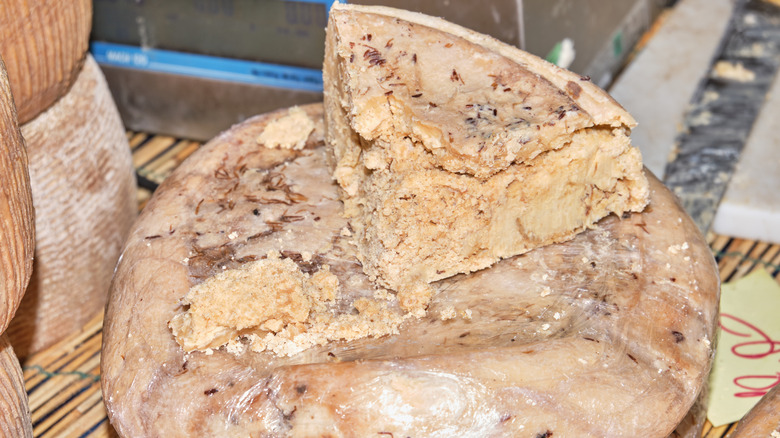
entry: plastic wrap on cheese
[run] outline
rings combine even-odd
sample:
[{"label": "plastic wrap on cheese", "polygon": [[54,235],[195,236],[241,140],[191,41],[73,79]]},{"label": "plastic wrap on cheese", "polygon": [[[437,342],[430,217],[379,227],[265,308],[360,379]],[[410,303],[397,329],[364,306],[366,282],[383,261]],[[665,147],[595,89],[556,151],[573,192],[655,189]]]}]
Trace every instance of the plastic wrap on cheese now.
[{"label": "plastic wrap on cheese", "polygon": [[[500,262],[485,270],[432,283],[430,301],[421,314],[404,317],[394,332],[316,342],[292,354],[278,354],[272,350],[252,351],[251,340],[241,328],[227,334],[231,342],[188,351],[178,342],[169,324],[191,309],[192,302],[185,299],[191,289],[229,272],[271,257],[310,279],[324,269],[337,278],[338,294],[320,304],[330,316],[359,314],[355,303],[380,302],[391,315],[404,316],[395,292],[378,287],[361,269],[322,142],[322,106],[303,107],[315,126],[302,150],[261,147],[256,140],[266,125],[288,113],[284,111],[253,118],[214,139],[189,158],[158,190],[135,225],[116,272],[105,319],[102,359],[103,395],[111,422],[121,436],[341,436],[345,437],[628,436],[663,437],[671,433],[695,401],[710,369],[719,289],[716,267],[706,243],[670,193],[651,176],[651,201],[645,213],[608,217],[567,243],[550,245]],[[315,322],[302,317],[283,322],[293,328],[290,339],[308,332]],[[222,312],[244,312],[243,308],[224,307]]]}]

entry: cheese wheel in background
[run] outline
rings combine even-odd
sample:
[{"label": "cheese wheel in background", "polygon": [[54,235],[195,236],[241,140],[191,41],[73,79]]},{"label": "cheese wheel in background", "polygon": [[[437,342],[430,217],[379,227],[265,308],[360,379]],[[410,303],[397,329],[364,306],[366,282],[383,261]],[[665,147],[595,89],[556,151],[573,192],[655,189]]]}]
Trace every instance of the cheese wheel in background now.
[{"label": "cheese wheel in background", "polygon": [[775,385],[769,392],[765,394],[757,404],[741,419],[736,428],[728,438],[746,438],[761,437],[774,438],[780,435],[780,385]]},{"label": "cheese wheel in background", "polygon": [[2,58],[0,58],[0,334],[4,331],[16,311],[27,286],[32,270],[34,242],[34,218],[26,149],[18,127],[14,105]]},{"label": "cheese wheel in background", "polygon": [[70,91],[51,108],[21,127],[28,148],[31,184],[36,215],[36,239],[34,272],[25,297],[9,329],[9,337],[20,358],[40,350],[82,327],[90,317],[103,308],[115,264],[125,237],[136,214],[136,185],[129,147],[119,115],[103,76],[94,59],[88,57],[82,70]]},{"label": "cheese wheel in background", "polygon": [[0,5],[0,52],[5,60],[18,112],[19,123],[23,124],[36,116],[65,94],[74,81],[85,58],[92,19],[92,0],[1,0]]},{"label": "cheese wheel in background", "polygon": [[28,399],[24,383],[23,374],[18,360],[6,336],[2,335],[0,339],[0,436],[7,437],[33,437]]}]

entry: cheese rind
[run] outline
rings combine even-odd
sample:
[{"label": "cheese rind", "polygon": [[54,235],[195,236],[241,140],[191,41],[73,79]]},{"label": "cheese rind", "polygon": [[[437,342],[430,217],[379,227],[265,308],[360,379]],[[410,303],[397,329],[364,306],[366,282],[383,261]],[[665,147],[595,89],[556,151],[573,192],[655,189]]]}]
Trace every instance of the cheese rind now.
[{"label": "cheese rind", "polygon": [[28,151],[30,180],[35,216],[35,258],[32,276],[24,298],[7,332],[17,354],[23,357],[43,349],[70,333],[78,330],[104,307],[107,292],[120,251],[137,211],[135,174],[125,130],[105,79],[94,59],[89,55],[73,86],[65,96],[33,120],[20,126]]},{"label": "cheese rind", "polygon": [[0,339],[0,390],[4,396],[0,398],[0,436],[32,438],[33,434],[27,393],[25,389],[25,382],[23,372],[18,359],[7,337],[3,335]]},{"label": "cheese rind", "polygon": [[93,12],[92,1],[88,0],[4,0],[0,5],[0,52],[5,60],[17,110],[20,125],[32,120],[64,96],[73,85],[84,63],[89,44]]},{"label": "cheese rind", "polygon": [[[383,431],[398,436],[428,436],[436,430],[443,436],[519,436],[551,432],[556,436],[596,437],[613,436],[666,437],[693,402],[708,375],[717,320],[718,271],[706,242],[666,188],[653,178],[651,208],[625,218],[609,217],[571,240],[502,261],[474,274],[455,276],[430,285],[435,291],[426,317],[406,319],[395,335],[326,342],[291,356],[275,354],[275,345],[260,354],[247,349],[241,355],[220,347],[209,354],[182,350],[166,324],[180,311],[178,303],[191,287],[222,271],[250,263],[275,249],[312,275],[325,263],[339,280],[341,299],[333,314],[338,318],[356,316],[381,300],[397,316],[402,295],[376,288],[355,258],[356,249],[326,162],[326,148],[322,144],[322,106],[304,107],[317,127],[301,151],[258,147],[255,140],[267,125],[289,113],[282,111],[250,119],[202,146],[160,186],[135,224],[117,268],[105,320],[101,358],[102,389],[109,419],[121,436],[374,436]],[[384,323],[384,316],[377,316],[372,325]]]},{"label": "cheese rind", "polygon": [[539,246],[568,239],[610,213],[642,210],[647,202],[648,190],[639,152],[630,145],[628,134],[634,121],[600,89],[572,73],[554,69],[537,58],[439,20],[392,9],[337,5],[331,12],[327,34],[324,72],[327,137],[335,157],[334,176],[342,188],[345,210],[357,234],[364,270],[383,285],[397,290],[414,281],[428,282],[487,267],[502,258],[519,254]]},{"label": "cheese rind", "polygon": [[28,167],[28,158],[24,140],[19,129],[12,95],[2,58],[0,58],[0,333],[4,332],[14,315],[27,287],[32,272],[35,230],[33,204]]}]

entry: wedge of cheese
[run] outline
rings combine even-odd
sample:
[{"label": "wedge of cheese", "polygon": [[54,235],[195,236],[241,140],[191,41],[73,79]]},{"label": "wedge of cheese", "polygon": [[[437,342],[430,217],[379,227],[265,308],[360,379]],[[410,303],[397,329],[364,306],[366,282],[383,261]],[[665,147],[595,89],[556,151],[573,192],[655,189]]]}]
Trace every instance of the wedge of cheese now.
[{"label": "wedge of cheese", "polygon": [[630,146],[629,133],[635,122],[612,98],[588,80],[522,51],[443,20],[397,9],[335,4],[331,11],[327,32],[324,71],[327,139],[334,152],[334,175],[342,189],[346,213],[351,220],[365,272],[387,287],[400,289],[417,282],[428,282],[484,268],[499,260],[547,244],[567,240],[609,214],[643,210],[648,198],[648,184],[643,174],[639,150]]}]

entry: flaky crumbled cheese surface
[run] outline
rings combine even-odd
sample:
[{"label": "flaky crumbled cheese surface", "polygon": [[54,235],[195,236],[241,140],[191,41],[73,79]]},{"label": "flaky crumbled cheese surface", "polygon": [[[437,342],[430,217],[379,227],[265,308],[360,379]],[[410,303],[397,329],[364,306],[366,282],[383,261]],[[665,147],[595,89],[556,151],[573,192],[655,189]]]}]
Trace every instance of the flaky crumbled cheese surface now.
[{"label": "flaky crumbled cheese surface", "polygon": [[247,349],[257,352],[270,351],[280,356],[291,356],[314,346],[340,340],[349,341],[367,337],[379,337],[398,333],[400,324],[408,318],[424,316],[433,292],[429,285],[421,284],[403,292],[401,299],[403,313],[388,307],[393,300],[387,290],[380,290],[371,298],[358,298],[352,304],[354,313],[336,313],[331,306],[340,295],[338,278],[326,266],[311,275],[304,273],[291,259],[281,259],[278,252],[270,252],[267,258],[245,264],[239,268],[224,271],[191,288],[182,301],[186,310],[173,318],[169,325],[177,342],[187,351],[210,351],[224,346],[227,351],[234,354],[241,354]]},{"label": "flaky crumbled cheese surface", "polygon": [[457,314],[455,308],[455,307],[450,305],[441,310],[440,315],[440,319],[444,321],[456,318]]},{"label": "flaky crumbled cheese surface", "polygon": [[269,148],[277,148],[299,150],[303,149],[310,134],[316,128],[313,120],[299,107],[294,107],[289,110],[288,114],[271,122],[257,139],[257,142]]}]

